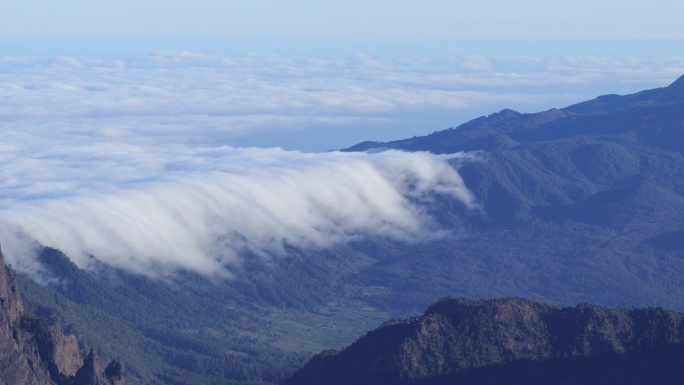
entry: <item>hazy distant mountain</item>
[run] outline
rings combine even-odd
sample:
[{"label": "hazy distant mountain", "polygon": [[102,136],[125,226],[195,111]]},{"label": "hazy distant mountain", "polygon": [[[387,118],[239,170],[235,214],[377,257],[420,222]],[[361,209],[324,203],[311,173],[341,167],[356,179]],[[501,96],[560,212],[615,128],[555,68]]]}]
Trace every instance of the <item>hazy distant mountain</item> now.
[{"label": "hazy distant mountain", "polygon": [[345,346],[386,319],[406,317],[428,306],[436,298],[451,295],[481,298],[520,296],[556,305],[570,305],[582,302],[628,307],[661,305],[684,311],[684,240],[684,78],[667,87],[624,96],[610,95],[565,108],[528,115],[506,110],[430,135],[387,143],[365,142],[348,150],[397,149],[443,153],[474,151],[478,155],[470,160],[453,160],[482,210],[469,210],[460,201],[435,194],[426,208],[451,235],[431,242],[415,243],[367,237],[329,249],[288,249],[288,257],[272,260],[247,257],[243,266],[236,267],[234,280],[212,281],[182,271],[172,282],[152,280],[105,266],[89,273],[80,270],[58,250],[46,249],[41,258],[47,272],[58,278],[57,284],[42,286],[20,277],[28,308],[39,314],[55,316],[99,347],[103,358],[126,357],[129,361],[128,383],[227,384],[274,384],[284,379],[305,361],[306,357],[325,348]]},{"label": "hazy distant mountain", "polygon": [[684,315],[659,308],[637,309],[612,309],[590,305],[582,305],[561,309],[518,298],[483,301],[449,298],[432,305],[420,318],[388,323],[369,333],[341,352],[327,351],[319,354],[284,384],[289,385],[340,384],[374,385],[427,384],[524,384],[529,385],[578,384],[679,384],[684,373]]}]

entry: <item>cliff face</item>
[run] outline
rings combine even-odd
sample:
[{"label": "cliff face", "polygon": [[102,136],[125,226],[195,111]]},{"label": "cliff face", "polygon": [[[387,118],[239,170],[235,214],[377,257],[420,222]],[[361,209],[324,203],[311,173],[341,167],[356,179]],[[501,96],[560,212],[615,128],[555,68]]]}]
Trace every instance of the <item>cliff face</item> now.
[{"label": "cliff face", "polygon": [[36,349],[32,349],[31,338],[27,339],[20,326],[24,311],[22,302],[19,294],[15,277],[13,272],[4,266],[4,258],[0,251],[0,371],[3,381],[8,384],[24,384],[29,385],[52,384],[46,372],[41,371],[34,363],[39,361]]},{"label": "cliff face", "polygon": [[76,372],[72,382],[75,385],[124,385],[123,373],[124,367],[119,361],[115,360],[108,366],[103,375],[102,374],[99,363],[99,359],[95,350],[91,349],[84,362],[83,366]]},{"label": "cliff face", "polygon": [[540,384],[644,384],[651,383],[678,384],[684,372],[684,315],[661,309],[622,310],[586,305],[560,309],[517,298],[500,300],[474,301],[459,299],[445,299],[430,307],[423,316],[413,320],[386,324],[371,332],[341,352],[324,352],[315,357],[288,381],[286,385],[321,384],[504,384],[511,383]]},{"label": "cliff face", "polygon": [[76,337],[65,335],[56,321],[29,317],[25,313],[13,270],[5,267],[2,252],[0,253],[0,383],[15,385],[123,385],[123,366],[119,363],[117,369],[103,375],[93,352],[88,356],[89,360],[84,361],[79,350]]},{"label": "cliff face", "polygon": [[13,324],[19,321],[24,312],[23,304],[19,294],[15,276],[13,271],[5,268],[4,265],[4,257],[0,251],[0,260],[3,264],[0,270],[0,317],[6,317],[1,319]]}]

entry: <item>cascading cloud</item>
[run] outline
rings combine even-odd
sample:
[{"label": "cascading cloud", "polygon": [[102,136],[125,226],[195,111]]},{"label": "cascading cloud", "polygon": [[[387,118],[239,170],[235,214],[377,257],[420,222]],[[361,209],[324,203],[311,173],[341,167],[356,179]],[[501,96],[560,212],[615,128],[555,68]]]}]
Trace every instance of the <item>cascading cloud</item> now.
[{"label": "cascading cloud", "polygon": [[[5,151],[2,191],[4,196],[0,210],[0,238],[8,259],[18,270],[34,273],[40,269],[35,260],[36,246],[43,245],[60,249],[80,267],[88,268],[92,256],[109,265],[150,276],[160,276],[184,269],[207,275],[226,275],[226,266],[237,264],[245,251],[271,256],[284,254],[284,245],[299,247],[326,247],[363,236],[378,236],[409,240],[430,239],[440,234],[421,203],[432,193],[447,194],[472,207],[475,200],[448,159],[468,157],[462,154],[439,156],[430,154],[387,151],[375,154],[334,152],[314,154],[274,149],[196,148],[176,145],[158,146],[107,143],[99,145],[58,147],[27,160],[26,154]],[[36,165],[40,171],[29,172]]]}]

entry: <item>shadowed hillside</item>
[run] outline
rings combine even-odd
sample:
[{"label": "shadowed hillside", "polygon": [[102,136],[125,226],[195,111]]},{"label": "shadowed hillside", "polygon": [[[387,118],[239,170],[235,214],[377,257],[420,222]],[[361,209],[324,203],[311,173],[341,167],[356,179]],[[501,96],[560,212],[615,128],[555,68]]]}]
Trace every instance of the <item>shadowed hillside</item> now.
[{"label": "shadowed hillside", "polygon": [[327,351],[316,356],[301,370],[284,384],[289,385],[328,384],[530,384],[677,384],[684,373],[684,327],[682,314],[658,308],[640,309],[612,309],[589,305],[582,305],[561,309],[518,298],[483,301],[447,298],[433,305],[420,317],[410,320],[387,323],[363,337],[341,352]]}]

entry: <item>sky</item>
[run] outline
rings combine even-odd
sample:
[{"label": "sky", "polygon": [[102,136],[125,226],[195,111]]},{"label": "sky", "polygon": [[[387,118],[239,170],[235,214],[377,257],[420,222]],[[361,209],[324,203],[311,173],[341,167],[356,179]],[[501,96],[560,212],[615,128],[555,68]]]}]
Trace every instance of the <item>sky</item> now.
[{"label": "sky", "polygon": [[679,21],[684,5],[673,1],[591,1],[560,5],[546,1],[483,1],[464,4],[452,1],[240,1],[125,0],[114,2],[28,0],[0,3],[0,208],[0,242],[8,260],[18,269],[44,280],[34,256],[37,244],[60,248],[81,267],[88,267],[91,255],[110,265],[153,276],[167,276],[181,268],[205,274],[229,274],[225,266],[239,264],[246,253],[267,258],[282,255],[287,246],[322,248],[368,235],[411,241],[449,235],[437,228],[425,207],[437,193],[474,210],[484,210],[458,175],[458,165],[468,161],[486,161],[482,154],[454,154],[450,157],[392,152],[373,154],[345,154],[334,151],[366,140],[389,141],[446,129],[505,108],[531,113],[569,105],[609,93],[625,94],[667,85],[684,73],[684,29]]},{"label": "sky", "polygon": [[46,0],[26,0],[19,2],[3,2],[0,8],[0,34],[8,36],[33,35],[139,36],[144,35],[253,37],[258,36],[392,38],[406,39],[465,38],[491,38],[524,39],[544,37],[553,39],[576,38],[684,38],[680,20],[682,3],[672,0],[641,1],[637,0],[599,0],[562,3],[537,0],[458,2],[443,0],[378,0],[362,1],[356,0],[317,2],[304,0],[277,1],[273,0],[234,1],[218,0],[129,0],[98,2],[79,0],[50,1]]}]

